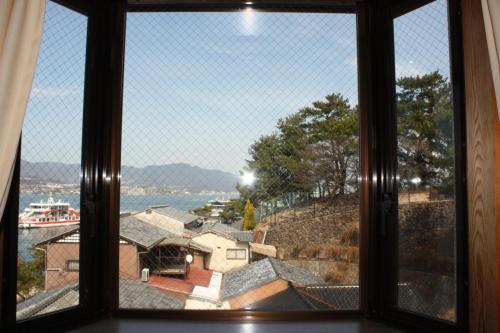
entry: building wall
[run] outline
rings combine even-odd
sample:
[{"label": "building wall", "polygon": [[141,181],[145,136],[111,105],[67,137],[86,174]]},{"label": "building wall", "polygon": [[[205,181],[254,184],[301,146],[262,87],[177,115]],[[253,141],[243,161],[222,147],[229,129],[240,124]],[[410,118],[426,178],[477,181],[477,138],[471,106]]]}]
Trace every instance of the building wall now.
[{"label": "building wall", "polygon": [[163,215],[159,214],[154,211],[149,212],[151,213],[143,212],[139,213],[134,216],[138,218],[149,223],[165,230],[173,233],[178,235],[182,235],[184,231],[184,224],[179,221]]},{"label": "building wall", "polygon": [[79,272],[68,272],[66,268],[67,262],[69,260],[79,260],[79,243],[50,243],[47,245],[46,262],[46,290],[49,290],[63,287],[69,284],[77,282],[79,278]]},{"label": "building wall", "polygon": [[287,289],[288,287],[288,282],[282,279],[278,279],[262,286],[230,299],[229,298],[230,309],[240,309],[260,301],[277,294]]},{"label": "building wall", "polygon": [[[224,236],[211,232],[200,234],[192,237],[193,240],[202,245],[213,248],[213,252],[207,256],[207,263],[208,269],[220,272],[227,272],[239,268],[248,264],[249,262],[249,258],[248,243],[239,242]],[[245,249],[246,253],[246,259],[226,259],[226,249],[236,249],[234,248]]]},{"label": "building wall", "polygon": [[140,275],[138,261],[138,255],[137,246],[132,244],[119,244],[119,273],[120,277],[124,277],[130,279],[139,279]]}]

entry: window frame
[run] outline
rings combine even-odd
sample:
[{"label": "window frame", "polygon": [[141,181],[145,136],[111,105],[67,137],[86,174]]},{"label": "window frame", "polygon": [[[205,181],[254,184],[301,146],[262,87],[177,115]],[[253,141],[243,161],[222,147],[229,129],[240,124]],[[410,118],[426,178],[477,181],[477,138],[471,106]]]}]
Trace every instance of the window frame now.
[{"label": "window frame", "polygon": [[396,117],[396,87],[394,38],[393,23],[396,18],[433,2],[433,0],[411,0],[403,3],[396,1],[387,1],[379,7],[382,24],[377,37],[383,41],[380,45],[382,55],[380,61],[380,74],[384,79],[379,91],[382,97],[379,104],[383,111],[377,127],[387,129],[379,132],[377,140],[388,149],[380,152],[379,178],[381,181],[377,192],[379,207],[389,202],[390,210],[385,214],[379,211],[378,227],[385,232],[377,239],[380,268],[375,279],[381,283],[377,297],[378,307],[377,317],[392,323],[429,332],[465,332],[468,328],[468,307],[467,208],[465,121],[464,89],[462,45],[460,0],[448,0],[448,12],[449,56],[454,118],[455,192],[456,228],[455,232],[456,252],[456,322],[454,323],[413,313],[397,307],[398,255],[398,224],[397,197],[398,189]]},{"label": "window frame", "polygon": [[[390,149],[382,149],[389,141],[384,125],[394,111],[391,98],[394,87],[392,40],[390,27],[393,16],[416,8],[431,0],[384,0],[376,2],[364,0],[296,0],[258,0],[251,8],[262,11],[355,13],[357,25],[360,156],[360,257],[359,261],[360,309],[353,311],[277,312],[237,311],[127,310],[118,308],[119,215],[122,105],[126,12],[149,11],[234,11],[247,7],[243,1],[223,1],[219,0],[197,1],[164,0],[159,5],[127,4],[126,0],[108,1],[90,0],[50,0],[88,16],[87,47],[85,77],[81,194],[82,222],[80,233],[81,252],[86,254],[80,258],[80,306],[17,323],[15,319],[15,300],[17,265],[14,255],[9,257],[7,253],[17,253],[17,231],[20,157],[18,150],[17,162],[0,233],[0,272],[3,280],[0,311],[1,329],[7,331],[49,331],[74,327],[88,321],[110,316],[132,318],[151,318],[203,320],[234,320],[243,319],[266,320],[340,320],[369,317],[382,320],[403,328],[410,328],[428,331],[459,332],[467,330],[467,213],[465,179],[465,139],[461,21],[459,0],[449,0],[450,52],[452,67],[455,114],[455,137],[457,149],[456,155],[458,187],[457,205],[462,208],[462,221],[457,227],[457,273],[461,278],[457,300],[457,325],[443,325],[421,317],[395,311],[391,306],[389,281],[391,276],[391,247],[381,234],[385,228],[381,208],[383,194],[390,190],[394,173],[390,162],[394,157]],[[390,8],[392,17],[386,14]]]},{"label": "window frame", "polygon": [[[69,272],[78,272],[80,271],[79,264],[79,260],[67,260],[66,263],[66,271]],[[69,267],[73,265],[71,264],[76,265],[76,268],[71,268]]]},{"label": "window frame", "polygon": [[[247,258],[247,249],[237,248],[227,248],[226,251],[226,260],[246,260]],[[239,258],[237,254],[239,253],[244,253],[244,257],[243,258]],[[230,253],[234,253],[234,257],[230,257],[229,254]]]}]

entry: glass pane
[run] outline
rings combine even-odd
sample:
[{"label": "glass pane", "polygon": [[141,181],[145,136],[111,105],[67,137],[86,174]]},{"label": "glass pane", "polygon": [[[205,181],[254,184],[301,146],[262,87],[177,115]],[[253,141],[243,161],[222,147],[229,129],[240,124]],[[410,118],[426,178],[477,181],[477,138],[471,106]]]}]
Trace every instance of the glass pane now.
[{"label": "glass pane", "polygon": [[399,218],[399,261],[398,304],[400,308],[421,314],[454,322],[456,318],[455,239],[455,211],[453,113],[449,52],[447,5],[446,0],[438,0],[394,20],[397,109],[397,155],[399,178],[398,210]]},{"label": "glass pane", "polygon": [[80,176],[83,109],[83,96],[86,42],[87,17],[47,0],[41,46],[33,84],[22,132],[18,257],[17,302],[17,319],[21,320],[78,305],[79,301],[79,270]]},{"label": "glass pane", "polygon": [[358,234],[359,216],[356,16],[351,14],[255,12],[250,8],[240,12],[207,13],[129,13],[127,19],[122,146],[120,245],[120,307],[153,309],[276,310],[345,310],[358,308]]}]

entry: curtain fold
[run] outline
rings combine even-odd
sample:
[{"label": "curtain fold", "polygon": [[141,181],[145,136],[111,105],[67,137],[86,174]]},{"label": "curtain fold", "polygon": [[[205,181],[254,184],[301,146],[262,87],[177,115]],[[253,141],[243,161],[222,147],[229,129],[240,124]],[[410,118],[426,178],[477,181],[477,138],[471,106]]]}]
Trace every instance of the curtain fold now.
[{"label": "curtain fold", "polygon": [[0,217],[3,215],[10,185],[18,145],[26,109],[31,89],[40,47],[45,7],[45,0],[0,0]]},{"label": "curtain fold", "polygon": [[481,0],[484,21],[489,54],[493,80],[497,104],[497,108],[500,122],[500,0]]}]

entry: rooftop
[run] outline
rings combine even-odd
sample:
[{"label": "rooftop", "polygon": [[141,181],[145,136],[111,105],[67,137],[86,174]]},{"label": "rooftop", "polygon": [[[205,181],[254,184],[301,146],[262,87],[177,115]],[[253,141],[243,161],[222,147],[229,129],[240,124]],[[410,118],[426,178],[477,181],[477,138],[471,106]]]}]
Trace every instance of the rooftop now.
[{"label": "rooftop", "polygon": [[171,218],[179,221],[185,224],[189,224],[201,218],[199,216],[180,210],[166,205],[164,206],[158,206],[150,207],[150,209],[157,213]]},{"label": "rooftop", "polygon": [[321,277],[317,276],[306,270],[272,258],[268,258],[252,263],[236,271],[224,274],[223,287],[223,299],[226,300],[273,281],[281,278],[299,286],[316,285],[324,285],[325,283]]},{"label": "rooftop", "polygon": [[[143,309],[183,309],[185,305],[183,301],[164,292],[157,288],[142,282],[120,278],[119,289],[119,307],[128,309],[132,308]],[[69,308],[67,307],[77,306],[79,302],[79,295],[78,284],[72,284],[62,288],[40,293],[35,296],[17,304],[17,319],[20,320],[30,318],[38,315]],[[136,296],[141,294],[141,298]]]}]

